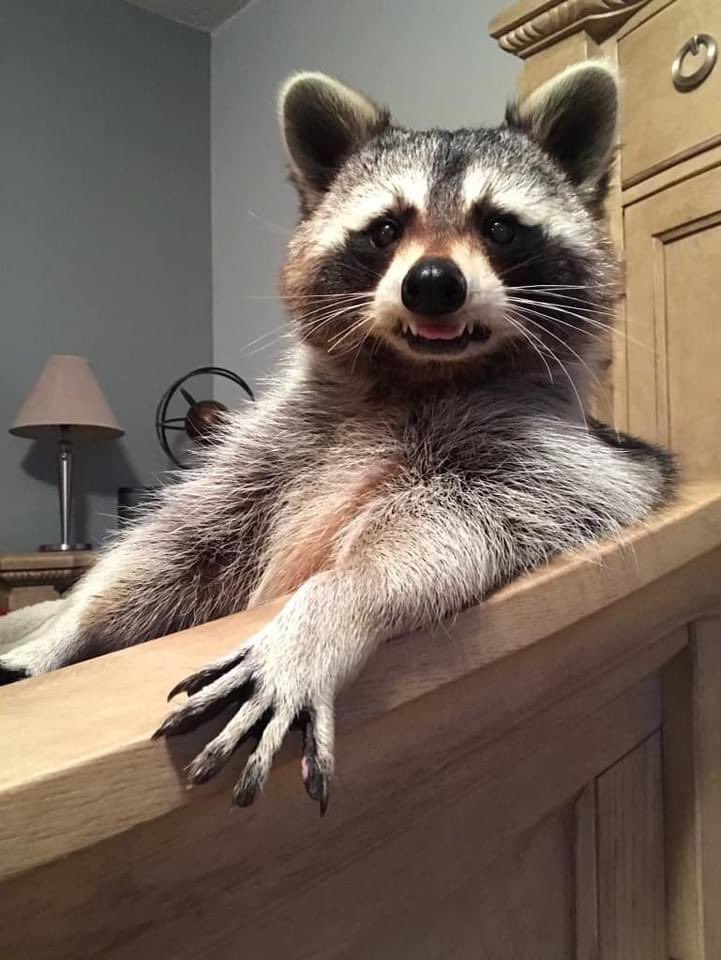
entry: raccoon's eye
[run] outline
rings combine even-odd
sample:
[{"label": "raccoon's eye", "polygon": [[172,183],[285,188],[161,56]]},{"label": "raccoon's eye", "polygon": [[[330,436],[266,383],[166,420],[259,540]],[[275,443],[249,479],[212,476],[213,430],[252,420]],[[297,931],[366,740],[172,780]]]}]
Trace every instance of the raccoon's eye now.
[{"label": "raccoon's eye", "polygon": [[371,245],[378,249],[386,249],[394,244],[399,240],[402,231],[399,223],[391,218],[383,218],[371,224],[368,230],[368,235]]},{"label": "raccoon's eye", "polygon": [[491,216],[483,223],[483,233],[496,244],[500,246],[507,246],[513,243],[516,238],[518,230],[517,224],[511,217]]}]

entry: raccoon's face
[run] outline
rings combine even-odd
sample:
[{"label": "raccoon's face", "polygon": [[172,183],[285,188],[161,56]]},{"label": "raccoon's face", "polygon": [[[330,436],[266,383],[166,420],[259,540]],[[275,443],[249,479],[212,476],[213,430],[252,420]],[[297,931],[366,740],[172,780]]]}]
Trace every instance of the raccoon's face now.
[{"label": "raccoon's face", "polygon": [[505,125],[496,129],[412,132],[392,125],[387,112],[360,94],[321,74],[301,74],[288,81],[281,94],[281,120],[294,182],[300,194],[302,221],[291,241],[281,287],[301,338],[340,362],[386,371],[388,366],[409,368],[423,377],[447,376],[449,369],[485,367],[498,356],[523,358],[553,377],[553,368],[576,362],[597,365],[598,342],[603,341],[616,288],[615,259],[599,220],[614,144],[617,96],[615,75],[605,64],[590,62],[564,72],[523,103],[509,108]]}]

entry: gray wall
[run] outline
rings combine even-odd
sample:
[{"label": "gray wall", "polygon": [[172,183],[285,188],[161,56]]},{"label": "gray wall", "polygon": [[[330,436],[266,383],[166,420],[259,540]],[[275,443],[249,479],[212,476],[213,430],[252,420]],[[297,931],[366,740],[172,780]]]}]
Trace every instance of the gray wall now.
[{"label": "gray wall", "polygon": [[0,487],[0,551],[23,550],[57,537],[57,507],[52,449],[7,435],[7,430],[25,394],[49,353],[87,354],[127,436],[121,441],[77,450],[77,536],[100,540],[114,522],[117,485],[149,482],[166,466],[153,432],[154,409],[161,392],[174,377],[211,359],[209,127],[209,37],[114,0],[0,0]]},{"label": "gray wall", "polygon": [[[518,73],[518,61],[500,50],[488,36],[487,23],[503,4],[486,0],[294,0],[260,0],[219,30],[213,39],[211,92],[213,229],[214,350],[216,362],[229,366],[254,381],[271,369],[283,345],[278,340],[282,314],[276,301],[256,298],[271,296],[287,235],[295,220],[295,199],[285,181],[285,170],[276,127],[275,98],[279,84],[289,73],[301,69],[317,69],[333,74],[389,105],[398,121],[410,126],[457,126],[499,122]],[[266,339],[249,346],[253,340],[267,334]]]}]

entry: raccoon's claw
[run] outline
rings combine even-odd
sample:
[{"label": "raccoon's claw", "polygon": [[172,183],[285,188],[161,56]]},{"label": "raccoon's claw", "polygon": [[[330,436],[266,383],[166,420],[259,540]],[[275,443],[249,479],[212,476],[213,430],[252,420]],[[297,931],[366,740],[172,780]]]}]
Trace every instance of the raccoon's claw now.
[{"label": "raccoon's claw", "polygon": [[290,729],[299,722],[303,730],[302,776],[308,796],[319,803],[321,815],[325,814],[328,804],[328,783],[333,767],[332,749],[334,721],[332,708],[325,697],[317,703],[308,704],[309,695],[304,678],[284,675],[277,679],[269,669],[262,639],[248,645],[242,651],[207,667],[182,681],[171,691],[171,697],[180,692],[188,692],[188,700],[169,715],[153,735],[153,739],[188,733],[232,706],[236,711],[222,730],[191,763],[186,773],[190,784],[205,784],[222,769],[238,746],[252,736],[257,742],[233,791],[233,802],[242,808],[251,805],[266,783],[275,756]]},{"label": "raccoon's claw", "polygon": [[304,711],[302,716],[303,730],[303,756],[301,764],[302,776],[306,792],[311,799],[319,803],[321,816],[324,816],[327,810],[329,799],[329,778],[332,767],[332,758],[330,764],[325,763],[319,756],[315,730],[316,717],[314,711]]},{"label": "raccoon's claw", "polygon": [[183,679],[172,688],[167,697],[168,702],[184,691],[189,697],[197,692],[222,676],[231,667],[241,662],[244,656],[244,651],[238,654],[234,654],[217,664],[205,668]]},{"label": "raccoon's claw", "polygon": [[246,682],[237,689],[222,696],[211,698],[202,698],[201,694],[189,697],[188,701],[181,707],[173,711],[153,734],[151,739],[155,740],[164,737],[173,736],[191,732],[206,722],[221,714],[228,708],[242,703],[248,696],[252,696],[254,685],[250,682]]},{"label": "raccoon's claw", "polygon": [[304,777],[305,788],[308,795],[311,799],[319,803],[320,816],[324,817],[327,811],[329,800],[329,782],[327,776],[316,770]]}]

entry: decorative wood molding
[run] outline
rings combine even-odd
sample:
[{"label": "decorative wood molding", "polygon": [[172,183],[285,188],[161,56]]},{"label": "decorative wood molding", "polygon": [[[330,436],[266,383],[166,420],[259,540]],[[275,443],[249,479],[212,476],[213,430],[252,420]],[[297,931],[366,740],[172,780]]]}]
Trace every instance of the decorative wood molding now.
[{"label": "decorative wood molding", "polygon": [[97,553],[93,551],[63,552],[39,551],[34,553],[17,555],[0,555],[0,586],[12,587],[44,584],[63,585],[67,588],[84,574],[96,561]]},{"label": "decorative wood molding", "polygon": [[0,613],[60,596],[76,582],[95,562],[98,555],[97,551],[58,552],[50,551],[38,551],[26,554],[0,555]]},{"label": "decorative wood molding", "polygon": [[648,0],[565,0],[553,6],[536,3],[530,4],[525,0],[491,21],[490,32],[504,50],[523,58],[571,33],[584,29],[596,38],[616,27],[648,2]]},{"label": "decorative wood molding", "polygon": [[69,568],[65,569],[50,569],[3,571],[0,575],[0,584],[10,587],[44,585],[60,585],[69,587],[83,575],[84,571],[78,568]]},{"label": "decorative wood molding", "polygon": [[63,552],[59,551],[38,551],[22,554],[0,554],[0,575],[21,571],[59,570],[83,572],[94,564],[99,554],[99,551],[88,550]]}]

